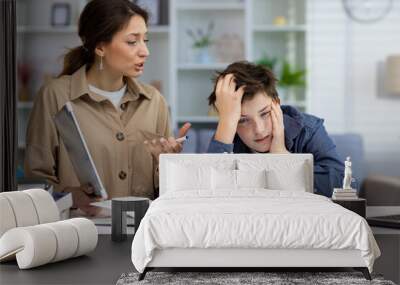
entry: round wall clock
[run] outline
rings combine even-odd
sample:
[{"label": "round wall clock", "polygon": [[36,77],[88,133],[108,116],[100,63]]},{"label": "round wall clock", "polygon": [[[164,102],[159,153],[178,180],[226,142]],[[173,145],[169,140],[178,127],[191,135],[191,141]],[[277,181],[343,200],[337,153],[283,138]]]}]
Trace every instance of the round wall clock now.
[{"label": "round wall clock", "polygon": [[342,0],[343,2],[344,9],[347,15],[353,20],[364,23],[369,23],[378,21],[384,18],[391,10],[393,6],[393,0]]}]

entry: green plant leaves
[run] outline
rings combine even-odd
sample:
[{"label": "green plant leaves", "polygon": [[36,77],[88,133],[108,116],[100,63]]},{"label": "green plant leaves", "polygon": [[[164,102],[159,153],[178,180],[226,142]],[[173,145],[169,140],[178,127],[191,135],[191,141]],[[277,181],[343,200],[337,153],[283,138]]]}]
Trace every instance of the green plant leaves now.
[{"label": "green plant leaves", "polygon": [[278,84],[283,87],[304,87],[305,85],[305,80],[306,70],[296,70],[286,61],[284,61]]}]

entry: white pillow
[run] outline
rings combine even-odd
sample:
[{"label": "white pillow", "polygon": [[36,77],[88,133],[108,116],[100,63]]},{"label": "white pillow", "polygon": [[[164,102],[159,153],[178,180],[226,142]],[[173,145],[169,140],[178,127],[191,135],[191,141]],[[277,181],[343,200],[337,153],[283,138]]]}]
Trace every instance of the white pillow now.
[{"label": "white pillow", "polygon": [[267,188],[267,181],[266,170],[264,169],[262,170],[236,170],[237,180],[237,188]]},{"label": "white pillow", "polygon": [[308,183],[304,163],[300,163],[291,166],[293,167],[289,169],[271,169],[266,172],[267,176],[267,182],[268,189],[276,190],[280,190],[301,191],[306,192],[307,187]]},{"label": "white pillow", "polygon": [[203,166],[187,166],[183,164],[169,163],[168,166],[168,174],[167,185],[168,191],[181,191],[197,189],[211,189],[211,167]]},{"label": "white pillow", "polygon": [[238,170],[218,169],[212,168],[212,188],[215,190],[237,190],[243,188],[267,188],[266,170]]},{"label": "white pillow", "polygon": [[212,168],[212,189],[215,190],[221,189],[228,190],[235,190],[237,189],[237,185],[236,170],[226,169],[220,169]]}]

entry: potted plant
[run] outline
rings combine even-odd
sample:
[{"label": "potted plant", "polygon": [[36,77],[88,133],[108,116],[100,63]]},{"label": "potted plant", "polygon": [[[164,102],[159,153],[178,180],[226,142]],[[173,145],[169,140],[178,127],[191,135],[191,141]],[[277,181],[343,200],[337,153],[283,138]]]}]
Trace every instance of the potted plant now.
[{"label": "potted plant", "polygon": [[211,38],[212,32],[214,28],[214,22],[210,22],[205,32],[202,28],[198,28],[196,34],[193,30],[189,29],[188,28],[187,33],[192,40],[193,40],[192,47],[195,52],[195,58],[196,62],[203,63],[207,63],[212,62],[212,57],[211,57],[209,48],[212,44],[213,42]]},{"label": "potted plant", "polygon": [[294,101],[295,91],[298,88],[305,87],[305,80],[306,70],[296,69],[290,65],[287,61],[284,61],[279,78],[278,83],[278,92],[280,96],[283,100]]},{"label": "potted plant", "polygon": [[277,57],[270,57],[265,53],[257,62],[256,60],[256,64],[269,68],[277,77],[278,81],[277,90],[280,97],[283,100],[293,101],[294,100],[296,88],[300,88],[305,86],[305,80],[306,70],[298,70],[291,66],[290,63],[285,60],[283,63],[279,63]]},{"label": "potted plant", "polygon": [[275,72],[276,65],[278,60],[277,59],[276,57],[271,57],[264,53],[264,55],[257,61],[256,62],[257,65],[260,65],[265,67],[269,69],[274,72]]}]

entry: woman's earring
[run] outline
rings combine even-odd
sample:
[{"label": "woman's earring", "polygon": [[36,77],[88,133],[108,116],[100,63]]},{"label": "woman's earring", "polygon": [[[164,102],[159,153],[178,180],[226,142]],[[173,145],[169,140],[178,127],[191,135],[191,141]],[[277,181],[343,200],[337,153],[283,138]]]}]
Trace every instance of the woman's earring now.
[{"label": "woman's earring", "polygon": [[100,60],[99,69],[100,71],[104,69],[103,62],[103,56],[100,56]]}]

